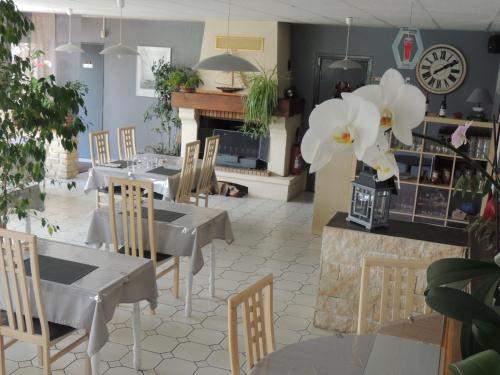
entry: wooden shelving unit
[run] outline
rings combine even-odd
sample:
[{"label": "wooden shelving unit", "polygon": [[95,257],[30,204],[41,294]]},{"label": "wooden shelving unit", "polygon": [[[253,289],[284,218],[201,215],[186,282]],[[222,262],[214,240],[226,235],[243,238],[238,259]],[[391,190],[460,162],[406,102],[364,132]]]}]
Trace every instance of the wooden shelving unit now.
[{"label": "wooden shelving unit", "polygon": [[[401,171],[400,190],[398,196],[393,196],[391,203],[391,216],[398,219],[403,220],[422,222],[446,226],[465,226],[468,221],[457,218],[452,214],[465,202],[472,202],[477,206],[483,208],[486,200],[479,197],[472,198],[470,194],[463,199],[460,194],[453,195],[454,185],[459,175],[468,169],[475,173],[465,162],[463,158],[445,150],[438,146],[428,142],[415,138],[415,143],[410,147],[398,143],[396,139],[391,139],[391,146],[396,156]],[[449,137],[456,126],[463,125],[466,120],[435,117],[425,117],[424,121],[415,131],[436,137]],[[474,122],[468,132],[468,136],[483,138],[488,138],[487,152],[491,160],[493,150],[492,139],[492,123],[482,122]],[[433,170],[449,171],[450,178],[434,182],[430,179]],[[475,160],[481,163],[484,167],[489,168],[486,158],[473,156]],[[362,164],[357,163],[356,174]],[[401,167],[406,167],[403,171]]]}]

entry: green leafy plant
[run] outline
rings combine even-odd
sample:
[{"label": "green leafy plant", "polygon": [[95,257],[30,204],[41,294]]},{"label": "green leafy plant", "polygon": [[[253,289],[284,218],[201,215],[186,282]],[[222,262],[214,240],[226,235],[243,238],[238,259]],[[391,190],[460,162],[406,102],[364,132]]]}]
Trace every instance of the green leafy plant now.
[{"label": "green leafy plant", "polygon": [[204,84],[199,74],[196,70],[189,69],[187,70],[186,71],[185,82],[183,82],[180,86],[186,88],[193,89],[197,88],[200,84]]},{"label": "green leafy plant", "polygon": [[160,142],[155,145],[146,146],[146,151],[162,154],[171,155],[177,155],[180,149],[172,140],[173,131],[180,128],[181,123],[176,110],[172,107],[171,100],[171,93],[177,89],[177,82],[172,78],[173,74],[177,75],[178,69],[174,67],[168,62],[162,59],[153,64],[152,70],[155,80],[154,85],[156,100],[144,114],[144,121],[151,121],[155,119],[159,120],[159,125],[152,130],[160,136]]},{"label": "green leafy plant", "polygon": [[243,100],[245,109],[244,125],[242,126],[241,131],[253,137],[263,136],[267,136],[269,132],[269,127],[272,121],[272,118],[278,103],[278,88],[277,69],[276,67],[271,71],[262,71],[258,74],[246,77],[245,81],[248,82],[249,88],[248,94],[244,96]]},{"label": "green leafy plant", "polygon": [[[0,0],[0,160],[2,160],[0,171],[0,227],[6,227],[10,214],[15,214],[20,218],[25,218],[29,210],[30,200],[10,192],[44,181],[45,169],[46,147],[54,138],[58,138],[65,150],[72,151],[76,146],[76,136],[86,128],[78,116],[81,109],[85,112],[82,86],[74,82],[69,82],[62,86],[58,86],[53,75],[38,79],[32,76],[32,69],[36,65],[32,59],[13,55],[11,48],[17,45],[34,30],[34,24],[18,10],[12,0]],[[58,229],[42,217],[42,225],[47,227],[50,233]],[[40,56],[43,52],[37,51],[34,56]],[[40,199],[46,199],[43,192]],[[75,186],[70,183],[67,188]]]},{"label": "green leafy plant", "polygon": [[197,88],[203,82],[197,71],[190,68],[178,68],[173,69],[169,75],[167,85],[173,90],[181,90],[179,91],[188,90],[193,90]]}]

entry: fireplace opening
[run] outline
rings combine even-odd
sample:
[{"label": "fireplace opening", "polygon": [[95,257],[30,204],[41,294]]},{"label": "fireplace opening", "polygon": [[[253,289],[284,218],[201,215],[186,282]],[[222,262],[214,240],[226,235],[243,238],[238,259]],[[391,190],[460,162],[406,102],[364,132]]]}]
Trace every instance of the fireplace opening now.
[{"label": "fireplace opening", "polygon": [[253,138],[238,130],[243,125],[243,121],[223,119],[201,116],[199,121],[198,138],[201,142],[200,153],[203,154],[205,139],[210,136],[216,135],[220,135],[219,151],[216,160],[216,165],[239,168],[266,170],[268,162],[269,142],[269,137],[263,137]]}]

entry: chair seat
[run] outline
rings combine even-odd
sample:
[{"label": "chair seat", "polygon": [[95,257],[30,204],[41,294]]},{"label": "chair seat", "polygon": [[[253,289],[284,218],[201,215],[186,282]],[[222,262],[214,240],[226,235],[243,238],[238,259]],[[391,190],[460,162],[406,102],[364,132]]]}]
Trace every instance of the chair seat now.
[{"label": "chair seat", "polygon": [[[48,321],[49,330],[49,334],[50,342],[64,336],[76,330],[76,329],[70,326],[55,323]],[[35,334],[42,335],[40,320],[37,318],[33,318],[33,327]],[[7,312],[4,310],[0,310],[0,315],[2,319],[2,325],[8,326],[9,325]],[[17,328],[17,321],[16,323],[15,323]]]},{"label": "chair seat", "polygon": [[[156,259],[158,263],[166,261],[173,257],[173,255],[161,253],[157,252],[157,259]],[[144,250],[144,258],[149,259],[151,259],[151,252],[148,250]],[[125,247],[123,246],[119,248],[118,252],[122,254],[125,254]]]}]

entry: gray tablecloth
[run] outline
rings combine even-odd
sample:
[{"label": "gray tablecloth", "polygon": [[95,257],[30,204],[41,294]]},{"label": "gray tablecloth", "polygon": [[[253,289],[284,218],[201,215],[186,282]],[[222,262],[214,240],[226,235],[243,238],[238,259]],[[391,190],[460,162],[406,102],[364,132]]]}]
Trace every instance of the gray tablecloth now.
[{"label": "gray tablecloth", "polygon": [[314,339],[287,346],[269,355],[257,364],[249,374],[254,375],[383,375],[438,375],[440,346],[424,343],[397,337],[382,336],[336,335]]},{"label": "gray tablecloth", "polygon": [[70,285],[66,285],[42,280],[42,296],[46,311],[47,319],[52,322],[71,326],[78,329],[85,329],[90,331],[88,353],[90,357],[98,352],[107,342],[109,335],[106,323],[112,319],[116,306],[120,303],[132,303],[144,300],[149,301],[153,308],[156,307],[158,292],[156,282],[155,271],[152,261],[108,252],[99,251],[91,248],[53,241],[38,239],[38,254],[97,266],[97,269]]},{"label": "gray tablecloth", "polygon": [[[230,221],[227,212],[222,210],[199,207],[193,205],[181,204],[155,200],[155,209],[165,210],[187,214],[171,222],[162,222],[156,221],[156,243],[158,252],[179,256],[190,256],[193,275],[200,271],[204,263],[203,256],[201,249],[215,239],[225,240],[228,244],[232,242],[234,238]],[[99,245],[112,242],[110,228],[108,206],[93,210],[86,240],[86,244]],[[121,220],[117,220],[117,226],[118,238],[123,238],[122,224]],[[146,250],[149,245],[146,240],[144,244]],[[120,209],[118,203],[117,213]]]},{"label": "gray tablecloth", "polygon": [[[143,161],[139,164],[134,166],[133,171],[130,171],[126,168],[116,168],[103,166],[99,166],[89,169],[89,175],[84,190],[85,193],[101,188],[107,187],[109,183],[109,177],[116,177],[125,178],[129,177],[138,180],[152,181],[154,184],[154,192],[163,195],[163,199],[173,201],[176,195],[180,179],[180,171],[182,167],[182,158],[173,156],[145,154],[146,158],[158,158],[163,162],[159,163],[166,168],[179,171],[179,173],[168,176],[160,174],[148,173],[148,171],[154,169],[154,166],[149,166]],[[193,188],[197,185],[197,177],[201,169],[201,160],[199,160],[197,166],[197,170]],[[217,182],[215,173],[213,173],[211,183],[214,188],[217,188]]]},{"label": "gray tablecloth", "polygon": [[15,200],[27,198],[30,203],[29,207],[30,209],[42,212],[45,208],[44,203],[40,196],[41,191],[40,190],[40,186],[37,184],[35,184],[24,188],[23,190],[15,189],[10,192],[11,199]]}]

